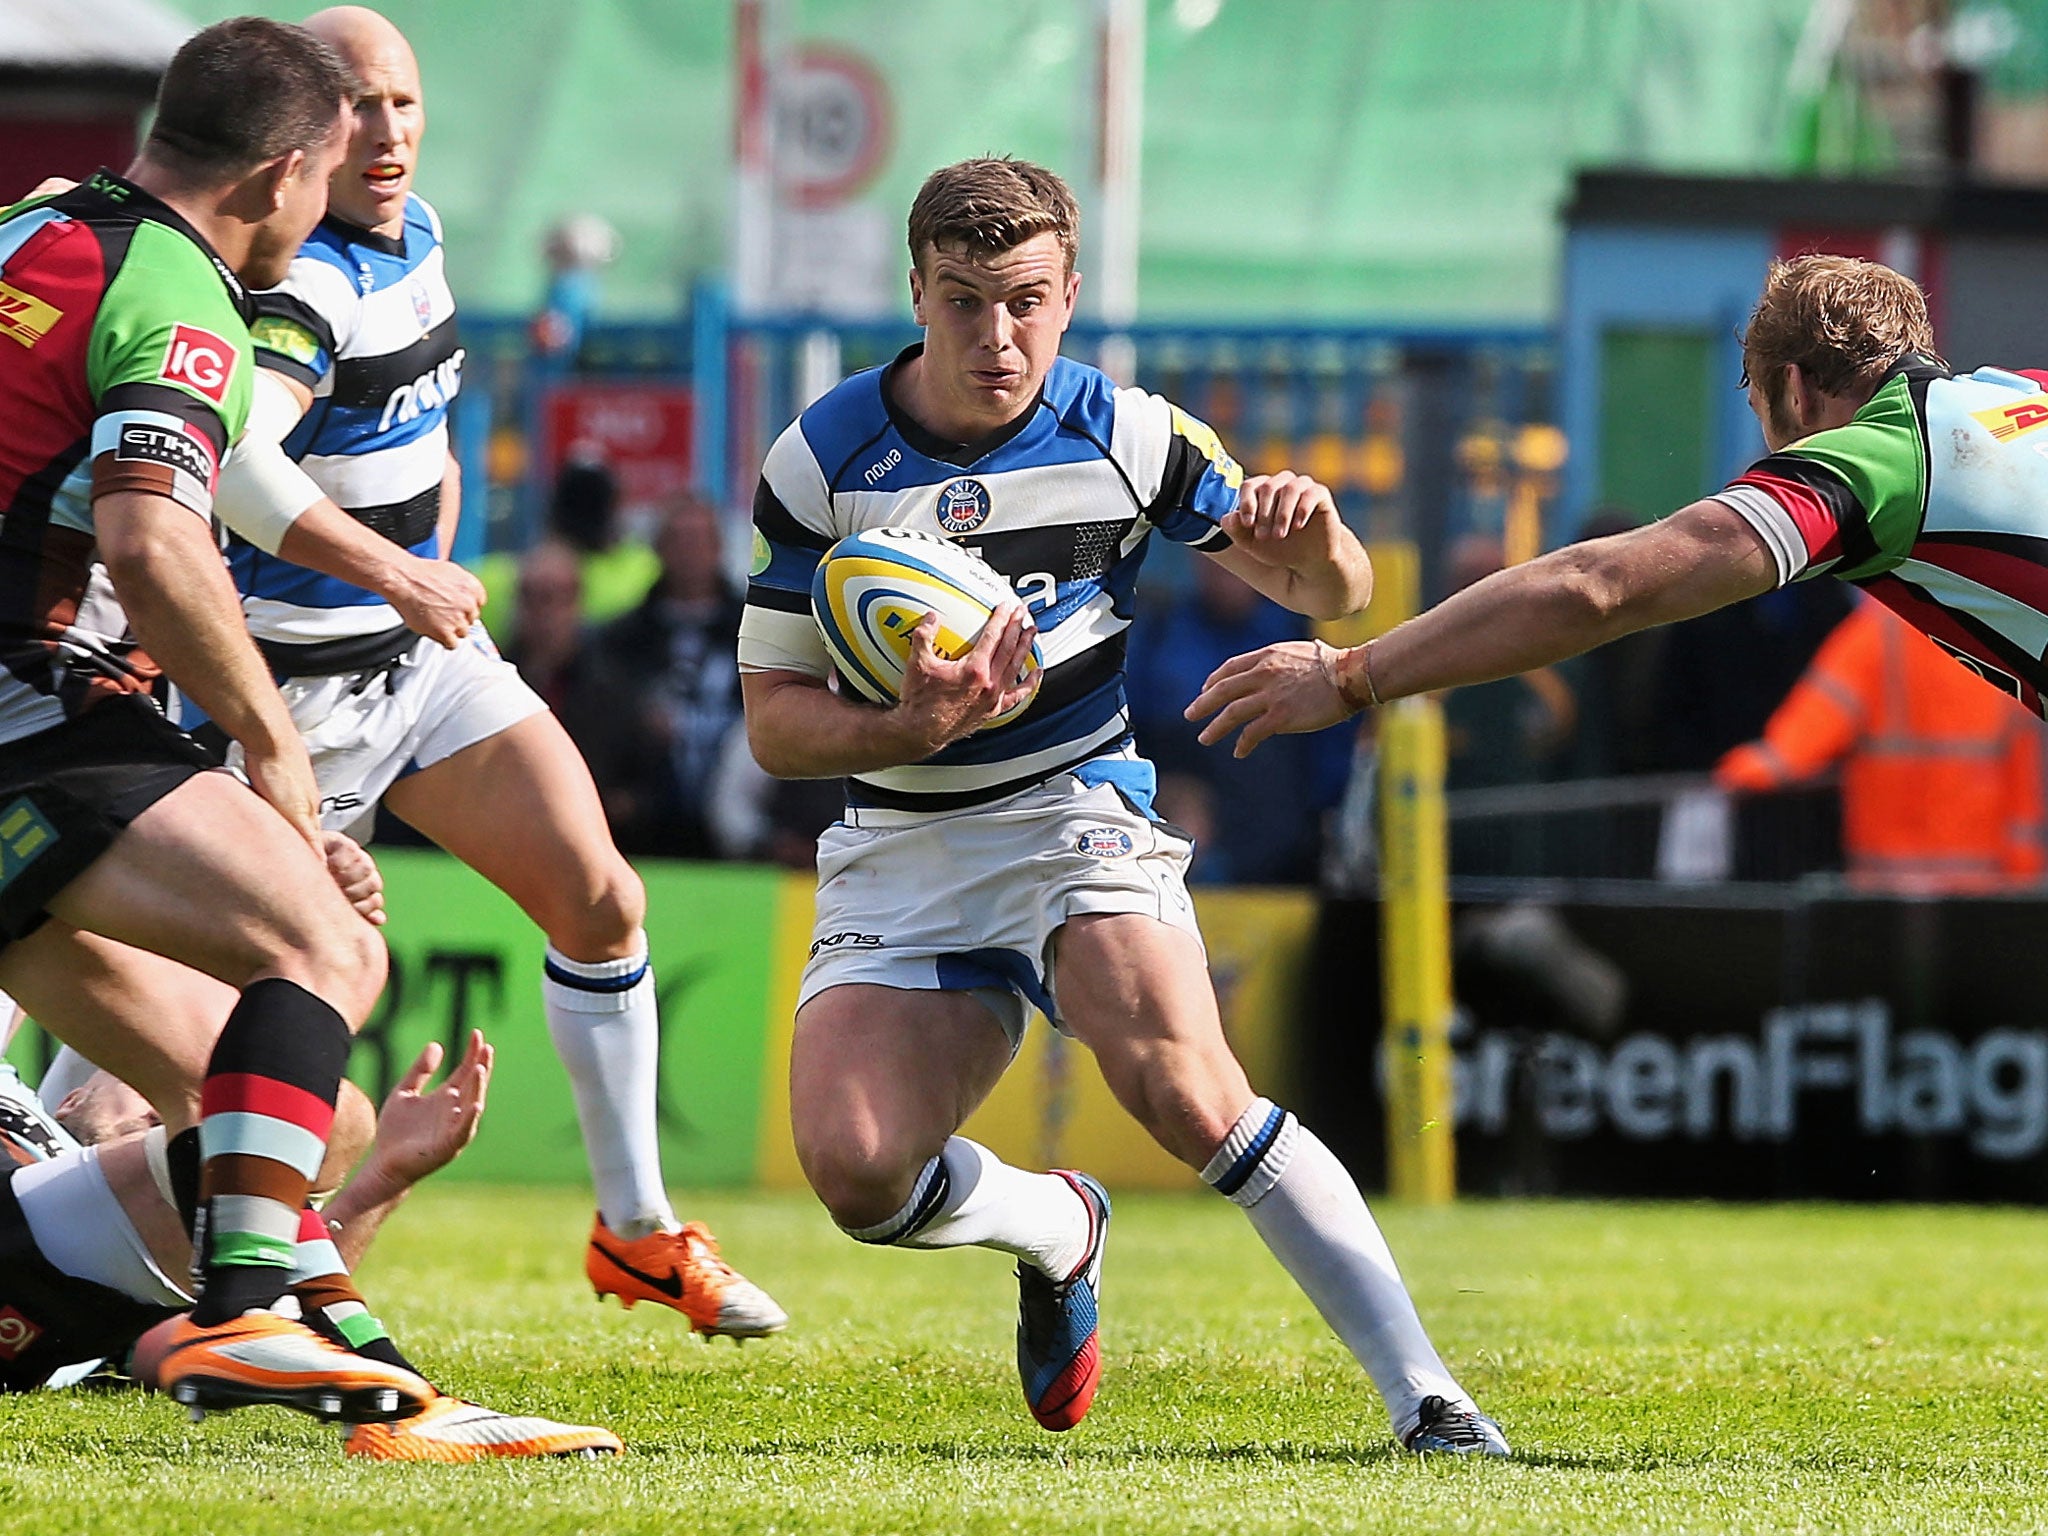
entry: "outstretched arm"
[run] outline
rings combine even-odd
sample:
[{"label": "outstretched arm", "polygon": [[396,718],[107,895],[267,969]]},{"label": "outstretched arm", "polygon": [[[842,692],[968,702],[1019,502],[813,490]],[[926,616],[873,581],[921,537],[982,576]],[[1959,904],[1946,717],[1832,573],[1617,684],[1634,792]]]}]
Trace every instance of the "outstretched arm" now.
[{"label": "outstretched arm", "polygon": [[323,1214],[345,1264],[353,1271],[385,1218],[397,1208],[418,1181],[452,1161],[473,1138],[483,1110],[495,1052],[479,1031],[473,1031],[463,1058],[437,1089],[425,1088],[442,1061],[442,1046],[430,1042],[387,1098],[379,1115],[376,1138],[361,1167],[329,1204]]},{"label": "outstretched arm", "polygon": [[1199,739],[1212,745],[1242,727],[1234,754],[1243,757],[1271,735],[1317,730],[1362,709],[1402,697],[1499,679],[1561,661],[1638,630],[1701,615],[1769,590],[1777,584],[1777,567],[1761,538],[1739,514],[1718,500],[1704,500],[1643,529],[1571,546],[1493,575],[1365,645],[1340,652],[1318,642],[1292,642],[1234,658],[1216,670],[1184,714],[1191,720],[1213,715]]}]

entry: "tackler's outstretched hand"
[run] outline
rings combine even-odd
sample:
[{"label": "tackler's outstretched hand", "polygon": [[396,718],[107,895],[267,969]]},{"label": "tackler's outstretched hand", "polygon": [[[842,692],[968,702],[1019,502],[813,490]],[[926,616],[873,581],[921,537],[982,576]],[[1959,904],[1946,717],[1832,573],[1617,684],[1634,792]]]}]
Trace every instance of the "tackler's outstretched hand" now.
[{"label": "tackler's outstretched hand", "polygon": [[381,1109],[371,1157],[380,1172],[407,1186],[451,1162],[472,1141],[484,1110],[495,1051],[480,1031],[472,1030],[464,1056],[437,1088],[427,1087],[445,1055],[439,1042],[430,1042],[387,1097]]},{"label": "tackler's outstretched hand", "polygon": [[1035,625],[1023,603],[1008,600],[994,608],[972,647],[956,660],[945,660],[933,647],[939,624],[937,614],[927,612],[910,634],[910,651],[898,707],[913,724],[927,756],[979,729],[985,723],[1027,699],[1038,685],[1038,672],[1025,679],[1025,666],[1035,639]]},{"label": "tackler's outstretched hand", "polygon": [[1228,660],[1206,679],[1203,690],[1183,713],[1190,722],[1214,715],[1198,736],[1202,745],[1215,745],[1235,730],[1240,731],[1233,755],[1242,759],[1272,735],[1310,732],[1334,725],[1356,713],[1356,707],[1342,694],[1336,664],[1339,653],[1320,641],[1281,642]]}]

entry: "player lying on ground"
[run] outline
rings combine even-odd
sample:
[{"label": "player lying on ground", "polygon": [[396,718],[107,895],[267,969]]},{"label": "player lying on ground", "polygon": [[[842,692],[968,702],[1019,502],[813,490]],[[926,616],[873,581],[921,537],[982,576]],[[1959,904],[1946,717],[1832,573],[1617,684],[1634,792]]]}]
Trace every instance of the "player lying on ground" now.
[{"label": "player lying on ground", "polygon": [[[70,1042],[144,1092],[174,1132],[197,1137],[199,1303],[178,1323],[163,1374],[168,1392],[197,1409],[273,1401],[347,1421],[408,1415],[434,1393],[381,1336],[345,1351],[274,1307],[297,1280],[363,1310],[344,1274],[296,1275],[301,1211],[322,1153],[351,1036],[383,986],[385,949],[323,869],[315,785],[306,753],[246,629],[208,524],[218,464],[247,414],[251,368],[243,283],[274,284],[324,209],[327,181],[347,146],[348,73],[332,51],[300,29],[247,17],[198,32],[166,68],[149,137],[130,169],[0,216],[14,345],[0,350],[0,591],[0,791],[11,874],[0,890],[0,983]],[[163,674],[187,689],[243,751],[248,784],[207,770],[208,755],[161,717],[151,692]],[[195,1037],[178,1008],[156,1009],[189,983],[215,989],[212,1030]]]},{"label": "player lying on ground", "polygon": [[2048,666],[2042,659],[2048,621],[2048,460],[2037,450],[2048,415],[2048,372],[1988,368],[1957,375],[1939,359],[1922,292],[1911,280],[1874,262],[1815,255],[1773,266],[1743,339],[1746,390],[1770,453],[1721,491],[1639,530],[1571,546],[1488,578],[1366,645],[1341,652],[1315,642],[1279,644],[1226,662],[1187,710],[1190,720],[1214,714],[1201,737],[1212,744],[1239,728],[1238,756],[1273,734],[1312,730],[1391,699],[1499,678],[1563,660],[1638,629],[1693,617],[1822,572],[1855,584],[1914,624],[1977,675],[2041,713]]},{"label": "player lying on ground", "polygon": [[[1358,1188],[1327,1148],[1288,1112],[1254,1093],[1224,1037],[1184,876],[1191,845],[1153,813],[1154,770],[1133,750],[1121,677],[1138,567],[1152,531],[1194,546],[1294,610],[1334,617],[1365,605],[1371,568],[1321,485],[1291,474],[1247,482],[1209,429],[1167,402],[1057,356],[1077,295],[1078,211],[1060,178],[1026,162],[981,159],[929,177],[909,213],[910,297],[926,338],[886,368],[855,375],[807,410],[771,447],[755,502],[756,553],[740,650],[749,734],[760,765],[780,777],[847,776],[848,811],[820,840],[816,940],[801,985],[792,1056],[792,1127],[806,1176],[837,1222],[857,1240],[921,1248],[988,1246],[1019,1258],[1018,1362],[1029,1409],[1052,1430],[1080,1422],[1100,1378],[1096,1310],[1109,1199],[1087,1174],[1017,1170],[956,1132],[1010,1064],[1032,1003],[1093,1051],[1117,1099],[1166,1148],[1235,1203],[1369,1372],[1409,1449],[1506,1453],[1506,1442],[1437,1358]],[[973,547],[1025,598],[998,608],[970,653],[951,662],[933,654],[933,617],[919,624],[900,703],[880,709],[835,692],[808,594],[823,551],[844,534],[881,525],[936,531]],[[1012,723],[980,730],[1027,695],[1016,684],[1036,633],[1046,668],[1034,700]]]},{"label": "player lying on ground", "polygon": [[[787,1318],[772,1299],[725,1264],[702,1223],[678,1224],[665,1192],[657,1132],[659,1023],[641,880],[615,846],[586,764],[554,716],[474,623],[481,589],[446,556],[459,518],[460,484],[445,425],[463,364],[435,214],[411,189],[425,116],[417,65],[402,34],[374,11],[341,6],[312,16],[305,25],[336,48],[359,79],[348,154],[333,176],[328,215],[275,289],[257,296],[255,379],[249,431],[223,475],[219,516],[234,533],[229,557],[249,623],[310,749],[326,826],[344,829],[368,818],[379,802],[508,893],[548,936],[542,991],[550,1035],[570,1077],[600,1210],[586,1252],[586,1272],[597,1293],[672,1307],[703,1333],[755,1338],[782,1329]],[[422,564],[449,574],[421,598]]]},{"label": "player lying on ground", "polygon": [[[140,1097],[102,1072],[49,1113],[16,1080],[0,1075],[0,1192],[0,1317],[13,1319],[13,1347],[0,1362],[0,1392],[70,1382],[102,1361],[120,1369],[135,1355],[136,1375],[148,1385],[156,1337],[143,1338],[190,1307],[192,1298],[178,1276],[189,1275],[191,1252],[178,1211],[191,1197],[195,1168],[175,1159],[163,1128]],[[313,1268],[317,1251],[331,1249],[339,1263],[355,1268],[383,1222],[419,1180],[451,1162],[472,1139],[486,1102],[493,1050],[475,1031],[464,1056],[438,1088],[427,1088],[443,1057],[439,1044],[428,1045],[376,1114],[347,1083],[316,1188],[331,1191],[369,1142],[368,1156],[323,1209],[303,1213],[297,1245]],[[503,1456],[592,1455],[621,1449],[609,1431],[505,1415],[438,1394],[422,1413],[397,1423],[354,1425],[344,1442],[347,1454],[379,1460],[471,1461]]]},{"label": "player lying on ground", "polygon": [[[608,1432],[507,1415],[433,1392],[422,1409],[388,1427],[352,1438],[353,1453],[387,1459],[469,1460],[484,1456],[555,1455],[612,1441]],[[81,1144],[102,1143],[162,1124],[146,1098],[65,1046],[45,1074],[36,1097]],[[310,1212],[302,1212],[293,1263],[291,1301],[296,1313],[336,1345],[380,1351],[392,1348],[346,1278],[354,1259],[350,1249],[309,1239]],[[160,1001],[156,1037],[168,1039],[174,1027],[197,1030],[202,1038],[180,1054],[204,1061],[212,1034],[233,1003],[233,993],[208,977],[152,956],[123,952],[102,983],[154,988]],[[323,832],[329,876],[358,913],[373,923],[383,922],[382,880],[370,855],[342,833]],[[376,1117],[359,1090],[341,1082],[327,1156],[315,1190],[330,1190],[367,1143]],[[177,1189],[177,1210],[189,1226],[196,1189],[197,1138],[190,1132],[164,1140],[165,1190]],[[444,1162],[468,1142],[488,1078],[489,1056],[466,1061],[441,1094],[451,1111],[476,1101],[463,1136],[449,1144]],[[140,1011],[144,998],[106,991],[108,1008]],[[6,999],[1,1049],[20,1012]],[[409,1107],[411,1089],[431,1075],[431,1068],[407,1079]],[[0,1304],[9,1300],[4,1270],[0,1270]],[[407,1120],[415,1131],[426,1125],[413,1110]]]}]

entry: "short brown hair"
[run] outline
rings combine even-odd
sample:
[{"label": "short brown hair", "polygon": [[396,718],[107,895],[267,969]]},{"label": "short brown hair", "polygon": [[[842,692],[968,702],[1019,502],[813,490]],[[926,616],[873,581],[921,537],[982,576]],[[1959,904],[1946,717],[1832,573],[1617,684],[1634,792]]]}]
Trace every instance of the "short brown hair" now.
[{"label": "short brown hair", "polygon": [[1910,278],[1876,262],[1834,255],[1807,255],[1771,264],[1761,296],[1741,337],[1746,375],[1774,399],[1777,380],[1787,366],[1796,363],[1816,388],[1829,395],[1843,395],[1872,386],[1909,351],[1935,357],[1933,332],[1923,292]]},{"label": "short brown hair", "polygon": [[1044,232],[1056,235],[1064,253],[1066,271],[1073,271],[1079,246],[1079,208],[1067,183],[1054,172],[1033,163],[1006,157],[965,160],[933,172],[924,182],[912,204],[908,220],[908,244],[914,266],[920,266],[925,249],[964,246],[972,252],[991,254],[1006,251]]},{"label": "short brown hair", "polygon": [[228,179],[295,151],[313,152],[333,133],[343,105],[353,99],[357,87],[350,69],[332,47],[303,28],[254,15],[219,22],[196,33],[175,53],[160,82],[148,149],[173,170],[199,180]]}]

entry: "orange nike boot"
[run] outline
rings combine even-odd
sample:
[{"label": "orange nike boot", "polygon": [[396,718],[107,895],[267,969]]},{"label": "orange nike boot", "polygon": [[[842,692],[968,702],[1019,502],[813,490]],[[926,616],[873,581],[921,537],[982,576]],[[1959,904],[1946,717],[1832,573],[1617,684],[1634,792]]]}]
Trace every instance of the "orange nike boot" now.
[{"label": "orange nike boot", "polygon": [[430,1384],[409,1370],[375,1361],[334,1346],[304,1324],[273,1311],[253,1310],[213,1326],[196,1326],[188,1313],[152,1330],[147,1368],[159,1389],[198,1416],[258,1404],[278,1404],[326,1421],[362,1424],[416,1415],[438,1395]]},{"label": "orange nike boot", "polygon": [[764,1337],[784,1329],[787,1314],[764,1292],[721,1259],[717,1243],[703,1223],[691,1222],[676,1232],[655,1232],[631,1241],[615,1234],[597,1217],[586,1253],[586,1273],[599,1298],[614,1294],[627,1309],[642,1301],[651,1301],[685,1314],[696,1332],[742,1339]]},{"label": "orange nike boot", "polygon": [[624,1449],[616,1436],[603,1428],[566,1425],[538,1417],[508,1415],[453,1397],[438,1394],[420,1413],[397,1422],[359,1425],[348,1434],[344,1448],[347,1456],[380,1461],[463,1463],[499,1458],[584,1457],[618,1454]]}]

